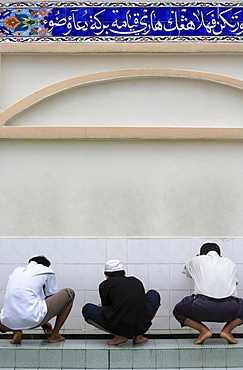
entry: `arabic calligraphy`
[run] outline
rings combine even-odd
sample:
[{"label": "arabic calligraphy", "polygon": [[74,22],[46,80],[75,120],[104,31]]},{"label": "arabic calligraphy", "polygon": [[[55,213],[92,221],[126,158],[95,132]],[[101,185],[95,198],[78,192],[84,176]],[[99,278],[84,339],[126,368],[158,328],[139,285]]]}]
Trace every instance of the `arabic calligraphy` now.
[{"label": "arabic calligraphy", "polygon": [[119,6],[115,7],[113,2],[111,6],[98,6],[62,7],[58,6],[50,7],[46,6],[34,8],[4,8],[0,9],[0,38],[9,37],[29,36],[62,37],[72,37],[77,36],[82,37],[116,37],[139,36],[145,37],[172,36],[229,36],[240,37],[243,33],[243,7],[239,6],[214,6],[190,6],[142,6],[139,4],[136,6]]}]

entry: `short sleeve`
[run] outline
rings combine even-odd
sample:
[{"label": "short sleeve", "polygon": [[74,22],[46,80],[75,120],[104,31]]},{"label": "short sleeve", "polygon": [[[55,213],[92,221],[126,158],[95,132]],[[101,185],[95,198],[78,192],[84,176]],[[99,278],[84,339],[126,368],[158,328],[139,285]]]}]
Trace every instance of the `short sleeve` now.
[{"label": "short sleeve", "polygon": [[56,277],[54,273],[49,273],[51,274],[47,274],[47,277],[45,285],[45,293],[46,297],[50,296],[58,292],[59,290],[57,284]]}]

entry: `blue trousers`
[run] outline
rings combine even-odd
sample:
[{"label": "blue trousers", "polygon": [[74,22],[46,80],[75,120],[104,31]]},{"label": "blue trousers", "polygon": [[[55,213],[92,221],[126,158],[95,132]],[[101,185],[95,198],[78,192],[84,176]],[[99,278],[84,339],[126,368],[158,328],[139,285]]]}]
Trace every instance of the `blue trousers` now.
[{"label": "blue trousers", "polygon": [[[83,306],[82,310],[82,314],[85,320],[85,321],[89,323],[94,322],[109,332],[113,333],[114,329],[114,326],[112,329],[103,314],[104,307],[101,307],[94,304],[88,303]],[[147,307],[150,313],[150,317],[152,321],[152,319],[155,315],[160,305],[160,296],[158,292],[154,290],[149,290],[146,294],[146,301]]]},{"label": "blue trousers", "polygon": [[174,307],[173,314],[180,323],[182,327],[185,326],[184,323],[187,317],[188,318],[198,322],[204,321],[209,322],[229,322],[237,318],[243,319],[243,300],[240,298],[229,297],[224,299],[211,299],[207,297],[203,296],[197,296],[193,295],[191,296],[187,296]]}]

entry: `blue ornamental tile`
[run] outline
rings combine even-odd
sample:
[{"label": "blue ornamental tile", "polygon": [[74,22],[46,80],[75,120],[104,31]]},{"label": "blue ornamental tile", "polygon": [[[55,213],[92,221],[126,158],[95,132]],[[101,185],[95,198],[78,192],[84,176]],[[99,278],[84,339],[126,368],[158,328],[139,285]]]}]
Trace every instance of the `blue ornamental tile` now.
[{"label": "blue ornamental tile", "polygon": [[22,42],[30,39],[37,42],[45,40],[52,41],[58,40],[79,42],[84,41],[128,41],[132,42],[151,41],[169,41],[192,40],[201,41],[230,40],[243,41],[243,7],[241,3],[191,3],[157,3],[136,3],[50,3],[46,4],[38,3],[36,7],[27,3],[18,3],[18,6],[11,4],[0,9],[0,42],[7,40]]}]

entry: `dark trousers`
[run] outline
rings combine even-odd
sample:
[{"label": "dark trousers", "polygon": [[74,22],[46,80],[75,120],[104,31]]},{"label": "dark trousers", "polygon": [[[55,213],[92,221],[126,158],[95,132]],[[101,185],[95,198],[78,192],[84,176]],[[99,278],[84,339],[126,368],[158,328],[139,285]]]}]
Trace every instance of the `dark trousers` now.
[{"label": "dark trousers", "polygon": [[[92,321],[99,325],[100,326],[104,329],[112,333],[113,333],[114,329],[114,327],[111,328],[110,324],[109,324],[103,314],[104,307],[101,307],[90,303],[86,303],[82,309],[82,314],[86,322],[90,323]],[[160,296],[158,292],[154,290],[149,290],[146,294],[146,301],[147,307],[150,313],[150,318],[152,321],[152,319],[156,313],[160,305]]]},{"label": "dark trousers", "polygon": [[213,299],[208,297],[202,296],[198,296],[192,295],[184,298],[176,305],[173,311],[174,316],[180,323],[182,327],[185,326],[184,323],[187,317],[188,318],[198,322],[204,321],[209,322],[229,322],[237,318],[243,319],[243,300],[239,298],[230,297],[222,299]]}]

